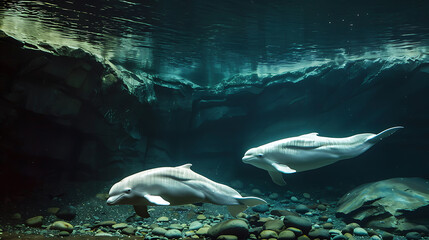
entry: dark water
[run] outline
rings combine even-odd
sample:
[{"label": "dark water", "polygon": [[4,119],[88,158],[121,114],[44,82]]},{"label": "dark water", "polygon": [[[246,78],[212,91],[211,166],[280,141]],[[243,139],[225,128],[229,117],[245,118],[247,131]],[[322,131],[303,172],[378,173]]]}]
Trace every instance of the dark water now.
[{"label": "dark water", "polygon": [[429,5],[427,1],[418,0],[408,1],[334,1],[328,2],[311,0],[307,1],[244,1],[96,1],[2,1],[0,8],[0,19],[3,30],[24,39],[37,39],[48,42],[62,42],[70,46],[83,47],[137,74],[155,74],[166,80],[185,80],[203,86],[212,86],[240,74],[245,75],[256,73],[261,76],[281,74],[285,72],[332,61],[342,63],[359,59],[369,59],[408,56],[420,56],[428,53],[429,33]]}]

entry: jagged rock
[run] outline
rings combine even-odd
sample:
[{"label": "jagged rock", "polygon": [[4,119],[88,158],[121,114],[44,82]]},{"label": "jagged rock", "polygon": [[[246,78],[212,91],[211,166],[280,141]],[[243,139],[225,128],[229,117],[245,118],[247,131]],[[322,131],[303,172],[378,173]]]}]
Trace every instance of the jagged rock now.
[{"label": "jagged rock", "polygon": [[339,200],[337,212],[337,216],[345,218],[349,220],[356,220],[364,222],[369,227],[382,229],[387,231],[406,232],[410,231],[422,225],[426,228],[429,226],[429,222],[420,216],[429,215],[429,181],[421,178],[394,178],[360,186],[348,193]]}]

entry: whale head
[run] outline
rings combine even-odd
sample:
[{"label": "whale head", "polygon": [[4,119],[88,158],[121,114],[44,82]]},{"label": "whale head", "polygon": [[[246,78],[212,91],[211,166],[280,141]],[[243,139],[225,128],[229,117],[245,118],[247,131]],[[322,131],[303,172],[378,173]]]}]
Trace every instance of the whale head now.
[{"label": "whale head", "polygon": [[109,192],[109,198],[108,198],[106,203],[109,205],[122,205],[129,204],[133,205],[134,204],[140,199],[139,196],[135,190],[132,185],[129,184],[129,181],[126,181],[122,180],[112,186]]},{"label": "whale head", "polygon": [[242,159],[242,162],[253,165],[259,167],[258,165],[263,162],[265,158],[263,150],[260,148],[252,148],[247,151]]}]

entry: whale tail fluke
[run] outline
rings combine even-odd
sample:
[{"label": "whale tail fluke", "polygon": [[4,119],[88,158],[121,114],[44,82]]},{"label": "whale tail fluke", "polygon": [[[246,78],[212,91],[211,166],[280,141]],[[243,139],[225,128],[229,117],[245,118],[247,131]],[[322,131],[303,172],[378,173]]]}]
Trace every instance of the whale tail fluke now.
[{"label": "whale tail fluke", "polygon": [[245,210],[250,206],[253,206],[262,204],[266,204],[268,203],[264,200],[260,198],[256,197],[236,197],[237,201],[241,204],[239,205],[231,205],[227,206],[228,210],[233,217],[236,217],[239,213],[244,211]]},{"label": "whale tail fluke", "polygon": [[397,126],[385,130],[381,132],[374,136],[370,137],[365,141],[374,144],[391,135],[397,131],[404,128],[403,126]]}]

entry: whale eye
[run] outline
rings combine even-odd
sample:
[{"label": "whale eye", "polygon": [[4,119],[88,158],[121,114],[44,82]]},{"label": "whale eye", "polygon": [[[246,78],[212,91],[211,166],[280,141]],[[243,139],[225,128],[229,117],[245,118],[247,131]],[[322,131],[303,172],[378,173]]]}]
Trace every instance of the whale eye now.
[{"label": "whale eye", "polygon": [[257,157],[262,158],[263,157],[263,153],[262,155],[261,153],[257,155]]},{"label": "whale eye", "polygon": [[127,190],[126,188],[124,192],[129,194],[130,192],[131,194],[131,188],[127,188]]}]

